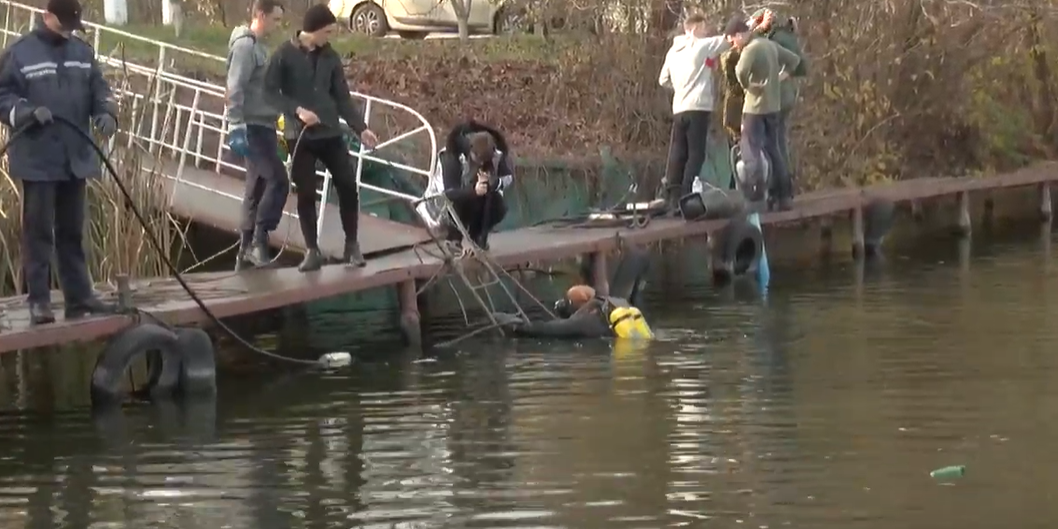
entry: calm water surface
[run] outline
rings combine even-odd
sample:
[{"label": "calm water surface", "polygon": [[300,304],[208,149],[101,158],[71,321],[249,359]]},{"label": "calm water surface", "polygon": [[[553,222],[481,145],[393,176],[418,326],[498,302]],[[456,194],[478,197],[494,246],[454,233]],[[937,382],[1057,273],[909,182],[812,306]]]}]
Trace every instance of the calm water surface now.
[{"label": "calm water surface", "polygon": [[[929,257],[892,258],[879,269],[779,270],[767,302],[745,290],[661,290],[674,280],[655,281],[649,318],[662,339],[645,349],[613,348],[608,344],[468,343],[461,352],[427,356],[395,351],[334,374],[296,374],[225,383],[218,407],[134,409],[121,416],[96,418],[79,409],[48,414],[14,410],[0,417],[0,524],[4,527],[254,528],[518,528],[792,527],[815,528],[1050,528],[1057,519],[1053,465],[1058,438],[1051,422],[1058,414],[1058,325],[1058,269],[1040,243],[989,247],[967,264],[958,264],[954,242],[947,241]],[[932,481],[928,471],[952,464],[966,464],[967,476],[948,486]]]}]

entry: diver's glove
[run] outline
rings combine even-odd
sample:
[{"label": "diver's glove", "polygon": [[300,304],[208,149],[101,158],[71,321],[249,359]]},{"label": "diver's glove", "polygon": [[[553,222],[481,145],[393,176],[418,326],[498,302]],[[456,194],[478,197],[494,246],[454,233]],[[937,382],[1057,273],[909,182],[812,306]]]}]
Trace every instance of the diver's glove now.
[{"label": "diver's glove", "polygon": [[523,318],[518,315],[503,313],[498,313],[494,316],[498,325],[502,328],[508,330],[516,330],[525,326],[527,323]]},{"label": "diver's glove", "polygon": [[107,113],[96,115],[93,119],[93,124],[97,131],[103,136],[108,138],[114,135],[117,130],[117,122],[113,115]]}]

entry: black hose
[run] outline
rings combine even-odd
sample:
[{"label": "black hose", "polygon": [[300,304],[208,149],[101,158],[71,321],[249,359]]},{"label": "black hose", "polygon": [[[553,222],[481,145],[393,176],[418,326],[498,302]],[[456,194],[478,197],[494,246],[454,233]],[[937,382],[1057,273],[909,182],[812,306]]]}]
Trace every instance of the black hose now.
[{"label": "black hose", "polygon": [[[317,366],[323,365],[320,361],[307,360],[284,356],[258,348],[242,337],[215,315],[187,283],[178,269],[168,256],[167,252],[151,229],[143,214],[133,201],[132,197],[107,155],[91,136],[74,123],[63,116],[53,115],[54,122],[65,126],[74,131],[86,141],[100,157],[107,171],[113,178],[125,200],[127,205],[143,228],[149,243],[162,259],[172,276],[209,319],[236,341],[251,351],[275,359],[304,365]],[[36,123],[32,121],[15,129],[9,138],[0,148],[0,158],[4,155],[11,144]]]}]

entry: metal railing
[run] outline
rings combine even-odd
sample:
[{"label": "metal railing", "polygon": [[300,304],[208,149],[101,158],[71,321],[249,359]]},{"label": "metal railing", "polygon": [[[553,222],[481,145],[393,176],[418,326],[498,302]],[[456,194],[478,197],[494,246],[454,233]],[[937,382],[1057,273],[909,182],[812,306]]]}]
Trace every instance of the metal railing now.
[{"label": "metal railing", "polygon": [[[166,61],[179,54],[224,64],[225,58],[155,40],[110,27],[85,21],[85,26],[100,65],[112,67],[142,78],[152,90],[149,96],[127,86],[112,86],[114,93],[126,104],[132,104],[132,114],[140,119],[148,108],[151,114],[149,131],[123,131],[126,144],[141,143],[155,157],[173,159],[176,163],[174,174],[163,175],[181,184],[196,187],[240,202],[243,197],[184,180],[186,164],[193,159],[196,166],[210,163],[218,174],[224,168],[245,172],[245,168],[225,160],[227,124],[222,113],[206,110],[210,108],[224,109],[225,87],[188,77],[166,68]],[[356,92],[350,92],[354,99],[362,101],[365,122],[370,126],[373,112],[379,106],[410,115],[419,125],[383,141],[370,151],[361,148],[349,154],[357,159],[356,180],[359,189],[369,189],[384,195],[415,203],[420,197],[362,182],[364,162],[373,162],[429,178],[437,168],[437,140],[433,128],[420,113],[403,104]],[[139,65],[99,53],[102,34],[112,35],[122,41],[134,42],[157,47],[157,67]],[[7,0],[0,0],[0,5],[4,10],[4,24],[0,32],[5,48],[12,36],[16,38],[33,28],[43,9]],[[424,132],[429,140],[428,165],[420,166],[401,163],[381,158],[372,153],[407,140]],[[332,178],[328,171],[319,171],[323,181],[318,214],[318,234],[323,232],[324,219]],[[215,154],[205,152],[209,143],[205,138],[209,134],[215,134],[218,140]],[[191,104],[181,103],[178,94],[191,98]],[[297,213],[284,212],[288,217],[297,218]]]}]

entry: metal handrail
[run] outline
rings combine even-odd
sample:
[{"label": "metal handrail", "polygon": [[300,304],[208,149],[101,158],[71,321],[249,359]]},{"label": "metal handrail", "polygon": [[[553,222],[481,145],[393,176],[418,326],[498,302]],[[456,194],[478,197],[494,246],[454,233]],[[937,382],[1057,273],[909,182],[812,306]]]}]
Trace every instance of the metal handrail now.
[{"label": "metal handrail", "polygon": [[[101,64],[149,77],[155,88],[153,97],[116,88],[115,92],[132,99],[134,105],[141,102],[145,105],[152,104],[151,129],[147,138],[138,133],[126,134],[129,143],[135,140],[144,141],[151,152],[167,150],[178,159],[176,175],[171,176],[178,182],[182,181],[184,166],[189,156],[212,163],[218,172],[223,167],[246,170],[223,160],[223,151],[229,147],[221,140],[216,158],[202,152],[202,136],[207,130],[224,136],[228,133],[224,115],[202,110],[203,98],[217,98],[223,105],[225,89],[219,85],[183,76],[166,69],[166,54],[180,53],[221,63],[226,60],[222,57],[152,39],[103,25],[85,21],[85,27],[91,30],[94,49]],[[436,171],[437,138],[432,126],[420,113],[403,104],[357,92],[351,91],[352,97],[364,100],[364,121],[370,125],[372,107],[377,104],[410,114],[421,123],[419,127],[389,139],[377,146],[375,150],[393,144],[424,131],[430,139],[429,169],[423,169],[379,158],[363,148],[349,153],[358,159],[356,177],[358,188],[371,190],[414,203],[419,197],[364,183],[362,179],[363,162],[370,161],[429,177]],[[155,68],[135,64],[100,53],[99,48],[103,32],[129,40],[150,44],[158,48],[158,62]],[[44,12],[40,8],[8,0],[0,0],[0,5],[6,6],[4,26],[0,31],[6,44],[8,36],[20,36],[22,32],[11,29],[13,10],[29,12],[26,29],[34,22],[34,16]],[[172,101],[160,103],[164,89],[186,88],[194,92],[194,103],[191,107]],[[317,227],[321,233],[332,179],[329,172],[322,171],[323,184]],[[166,122],[175,113],[172,145],[157,136],[167,129],[159,121],[164,111]],[[197,129],[198,143],[193,151],[190,147],[193,128]],[[183,131],[183,145],[175,145]],[[211,189],[215,194],[231,197],[226,193]],[[206,120],[216,120],[217,126],[209,125]],[[284,213],[297,219],[297,214]]]}]

